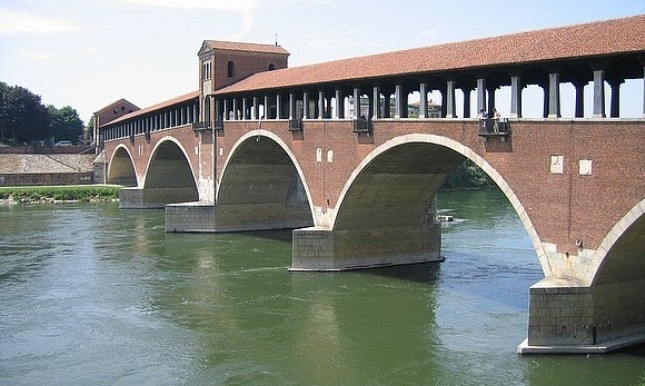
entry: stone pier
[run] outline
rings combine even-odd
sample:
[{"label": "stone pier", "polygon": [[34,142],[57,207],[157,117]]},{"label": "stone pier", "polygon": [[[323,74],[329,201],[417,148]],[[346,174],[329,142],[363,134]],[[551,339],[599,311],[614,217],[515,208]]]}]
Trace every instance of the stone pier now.
[{"label": "stone pier", "polygon": [[441,243],[441,225],[437,223],[429,223],[422,227],[416,226],[408,226],[385,228],[375,228],[332,230],[316,227],[293,230],[292,255],[292,262],[291,271],[338,271],[438,261],[444,261],[440,255]]}]

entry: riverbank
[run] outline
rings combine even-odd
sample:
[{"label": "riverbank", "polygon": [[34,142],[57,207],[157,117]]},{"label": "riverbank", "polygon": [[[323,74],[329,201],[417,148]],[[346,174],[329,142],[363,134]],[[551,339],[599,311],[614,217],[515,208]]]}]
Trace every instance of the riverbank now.
[{"label": "riverbank", "polygon": [[86,202],[95,202],[118,201],[119,195],[119,190],[123,187],[116,185],[72,185],[68,186],[38,186],[16,187],[0,187],[0,205],[28,204],[39,203]]}]

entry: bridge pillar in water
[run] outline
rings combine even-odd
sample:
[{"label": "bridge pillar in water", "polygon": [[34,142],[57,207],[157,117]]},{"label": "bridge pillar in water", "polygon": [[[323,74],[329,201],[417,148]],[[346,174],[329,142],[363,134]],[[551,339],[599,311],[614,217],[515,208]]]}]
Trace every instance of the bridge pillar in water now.
[{"label": "bridge pillar in water", "polygon": [[292,236],[292,262],[291,271],[338,271],[397,265],[444,261],[440,255],[441,243],[441,225],[437,223],[427,223],[422,226],[408,226],[385,228],[372,228],[333,230],[317,227],[302,228],[294,230]]},{"label": "bridge pillar in water", "polygon": [[164,208],[167,204],[191,201],[198,201],[198,197],[197,190],[193,187],[178,187],[174,188],[124,188],[120,190],[119,197],[120,208],[127,209],[150,208]]},{"label": "bridge pillar in water", "polygon": [[291,229],[311,225],[311,220],[306,207],[298,206],[290,206],[278,204],[216,205],[200,202],[173,204],[166,206],[166,232],[192,232],[213,233],[236,232],[268,230]]},{"label": "bridge pillar in water", "polygon": [[645,332],[642,327],[645,322],[645,311],[642,306],[645,302],[645,293],[643,293],[643,282],[631,282],[597,286],[583,286],[573,280],[546,278],[532,286],[529,291],[529,317],[527,338],[518,348],[519,354],[576,353],[604,353],[645,342]]},{"label": "bridge pillar in water", "polygon": [[642,246],[645,242],[645,219],[642,215],[645,204],[642,200],[612,230],[597,249],[579,249],[577,255],[563,255],[547,251],[547,255],[557,277],[553,276],[547,277],[529,288],[529,314],[527,338],[518,348],[518,354],[572,353],[603,353],[645,342],[645,279],[643,275],[645,264]]}]

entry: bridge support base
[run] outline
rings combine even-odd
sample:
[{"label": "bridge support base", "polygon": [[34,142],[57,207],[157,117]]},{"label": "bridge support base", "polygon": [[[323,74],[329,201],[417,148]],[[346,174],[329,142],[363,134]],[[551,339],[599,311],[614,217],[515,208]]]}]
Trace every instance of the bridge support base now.
[{"label": "bridge support base", "polygon": [[645,280],[640,280],[595,286],[582,286],[570,280],[564,279],[546,278],[531,287],[529,291],[529,309],[528,338],[516,349],[519,354],[574,353],[602,353],[645,342],[645,310],[642,306],[645,302],[643,287]]},{"label": "bridge support base", "polygon": [[293,231],[292,255],[292,266],[289,271],[340,271],[439,261],[444,261],[440,255],[441,241],[441,224],[427,224],[423,227],[415,226],[409,226],[386,228],[375,228],[344,230],[332,230],[316,227],[297,229]]},{"label": "bridge support base", "polygon": [[166,232],[204,233],[211,233],[215,232],[215,207],[212,203],[198,202],[190,202],[186,203],[172,204],[166,206],[165,211],[165,222]]},{"label": "bridge support base", "polygon": [[194,202],[166,205],[166,232],[208,233],[238,232],[266,230],[291,229],[311,225],[311,221],[307,207],[293,206],[286,206],[282,204],[271,204],[213,205],[212,203]]},{"label": "bridge support base", "polygon": [[167,204],[198,200],[198,194],[196,188],[149,188],[145,189],[135,188],[122,188],[119,194],[119,208],[126,209],[164,208]]}]

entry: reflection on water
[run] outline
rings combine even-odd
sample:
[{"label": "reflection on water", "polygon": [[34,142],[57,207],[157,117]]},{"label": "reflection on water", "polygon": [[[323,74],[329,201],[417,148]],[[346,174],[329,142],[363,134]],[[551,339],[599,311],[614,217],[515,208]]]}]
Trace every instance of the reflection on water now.
[{"label": "reflection on water", "polygon": [[514,349],[526,336],[528,287],[543,277],[529,239],[515,215],[499,191],[450,193],[439,196],[439,206],[460,221],[443,228],[444,263],[340,273],[288,273],[291,249],[289,232],[208,235],[163,233],[164,212],[159,210],[120,210],[114,205],[73,205],[0,208],[0,385],[56,384],[101,385],[127,384],[166,385],[256,384],[261,385],[343,384],[514,385],[627,385],[645,382],[645,360],[641,350],[605,356],[517,357]]}]

